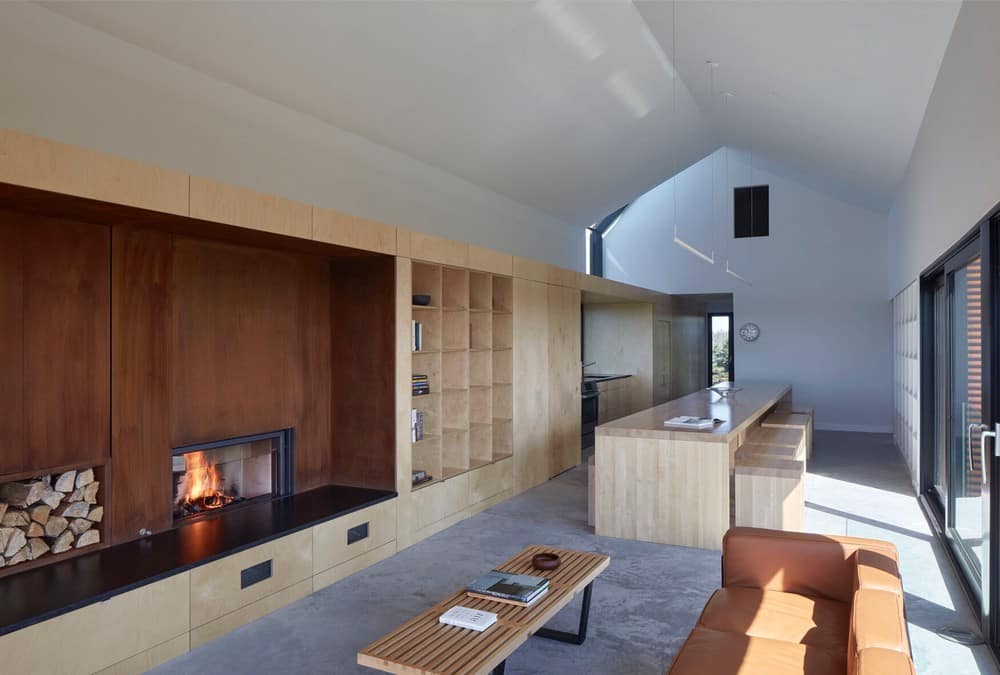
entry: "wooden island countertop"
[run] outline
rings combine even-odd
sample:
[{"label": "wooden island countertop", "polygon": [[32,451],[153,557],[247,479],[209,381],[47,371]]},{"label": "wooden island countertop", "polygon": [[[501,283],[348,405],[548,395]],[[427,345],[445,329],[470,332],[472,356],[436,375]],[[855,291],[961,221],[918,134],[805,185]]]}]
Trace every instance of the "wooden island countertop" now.
[{"label": "wooden island countertop", "polygon": [[[791,386],[787,384],[754,382],[738,382],[739,391],[735,391],[725,398],[708,389],[702,389],[688,395],[596,427],[596,436],[624,436],[638,438],[728,443],[760,418],[764,412],[774,406],[791,392]],[[717,418],[725,421],[710,430],[696,431],[673,429],[664,426],[664,421],[682,415]]]},{"label": "wooden island countertop", "polygon": [[[748,434],[781,402],[791,402],[791,386],[785,383],[736,382],[739,389],[725,398],[710,390],[702,390],[597,427],[594,477],[595,531],[598,535],[717,550],[721,550],[724,534],[733,524],[732,484],[736,453]],[[682,415],[717,418],[725,421],[708,430],[698,431],[670,429],[663,426],[665,420]]]}]

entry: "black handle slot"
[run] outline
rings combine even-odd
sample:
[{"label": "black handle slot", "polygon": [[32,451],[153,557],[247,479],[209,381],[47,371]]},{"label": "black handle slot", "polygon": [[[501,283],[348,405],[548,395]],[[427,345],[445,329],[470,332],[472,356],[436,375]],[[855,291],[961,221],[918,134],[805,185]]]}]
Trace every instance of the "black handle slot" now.
[{"label": "black handle slot", "polygon": [[245,589],[250,586],[268,579],[272,577],[272,560],[268,560],[242,570],[241,575],[241,589]]},{"label": "black handle slot", "polygon": [[347,531],[347,544],[349,545],[365,539],[369,536],[369,523],[366,522],[355,527],[351,528]]}]

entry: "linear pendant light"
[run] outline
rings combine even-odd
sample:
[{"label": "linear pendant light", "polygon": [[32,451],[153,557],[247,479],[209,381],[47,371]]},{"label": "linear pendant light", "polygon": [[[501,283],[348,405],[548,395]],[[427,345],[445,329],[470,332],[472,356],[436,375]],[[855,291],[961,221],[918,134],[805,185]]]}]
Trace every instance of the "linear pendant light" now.
[{"label": "linear pendant light", "polygon": [[[731,244],[727,249],[726,264],[725,269],[726,273],[742,282],[748,286],[753,286],[750,281],[732,269],[729,255],[732,249]],[[725,162],[726,184],[727,192],[733,190],[730,180],[729,163],[730,147],[728,142],[725,147]],[[730,122],[729,103],[730,99],[735,96],[731,91],[727,91],[722,94],[725,98],[725,103],[724,114],[726,127],[728,132]],[[751,139],[751,185],[752,183],[752,137]],[[735,244],[735,235],[731,243]],[[752,133],[752,124],[751,126],[751,135]]]},{"label": "linear pendant light", "polygon": [[[714,247],[709,255],[682,239],[679,235],[679,230],[677,218],[677,185],[679,177],[678,169],[677,154],[675,149],[673,161],[674,173],[672,178],[673,186],[673,211],[674,225],[673,242],[678,246],[710,264],[715,265],[715,254]],[[677,68],[676,52],[677,54],[676,23],[677,15],[676,10],[677,2],[674,0],[672,7],[672,86],[672,115],[674,126],[679,138],[680,125],[677,121],[677,80],[679,76]]]}]

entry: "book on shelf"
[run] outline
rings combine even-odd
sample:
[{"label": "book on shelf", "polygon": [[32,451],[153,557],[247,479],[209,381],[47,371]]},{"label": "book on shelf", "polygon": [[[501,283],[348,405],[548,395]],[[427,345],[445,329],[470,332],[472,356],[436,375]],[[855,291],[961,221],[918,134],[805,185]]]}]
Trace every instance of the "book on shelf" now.
[{"label": "book on shelf", "polygon": [[424,436],[424,413],[414,408],[415,409],[411,409],[411,442],[417,442],[423,440]]},{"label": "book on shelf", "polygon": [[433,477],[425,471],[419,470],[412,472],[412,476],[411,483],[414,487],[429,481],[433,480]]},{"label": "book on shelf", "polygon": [[458,606],[454,606],[443,614],[439,616],[439,622],[480,632],[484,631],[495,623],[498,617],[497,614],[480,610]]},{"label": "book on shelf", "polygon": [[422,351],[422,323],[413,319],[411,322],[412,331],[411,329],[411,347],[412,351]]},{"label": "book on shelf", "polygon": [[717,424],[721,423],[725,420],[711,417],[683,416],[678,416],[662,422],[665,427],[684,429],[701,430],[705,430],[713,428]]},{"label": "book on shelf", "polygon": [[516,574],[497,570],[493,570],[468,584],[466,589],[468,596],[506,602],[523,606],[529,606],[547,592],[549,583],[547,579],[535,576]]}]

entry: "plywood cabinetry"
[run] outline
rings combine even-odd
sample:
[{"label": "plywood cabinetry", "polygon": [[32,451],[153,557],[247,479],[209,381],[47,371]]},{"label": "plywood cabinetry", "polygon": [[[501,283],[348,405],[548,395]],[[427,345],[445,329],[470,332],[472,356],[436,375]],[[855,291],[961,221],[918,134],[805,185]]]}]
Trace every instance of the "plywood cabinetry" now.
[{"label": "plywood cabinetry", "polygon": [[413,259],[457,267],[464,268],[468,267],[469,257],[469,244],[454,241],[432,235],[416,232],[406,232],[400,229],[401,237],[408,239],[408,246],[409,256]]},{"label": "plywood cabinetry", "polygon": [[397,250],[397,233],[395,227],[374,221],[317,207],[313,207],[313,236],[315,240],[347,247],[394,255]]},{"label": "plywood cabinetry", "polygon": [[548,286],[544,283],[515,277],[513,284],[514,302],[513,341],[514,345],[514,398],[513,402],[515,477],[517,491],[528,489],[549,479],[549,372],[548,337],[549,325]]},{"label": "plywood cabinetry", "polygon": [[188,215],[189,177],[182,173],[147,165],[87,149],[60,143],[3,128],[0,132],[0,182],[172,214]]},{"label": "plywood cabinetry", "polygon": [[550,448],[549,476],[553,476],[577,465],[581,461],[580,320],[580,290],[561,286],[548,285],[548,368]]},{"label": "plywood cabinetry", "polygon": [[190,217],[300,238],[313,238],[313,218],[311,206],[271,195],[197,177],[190,177]]}]

